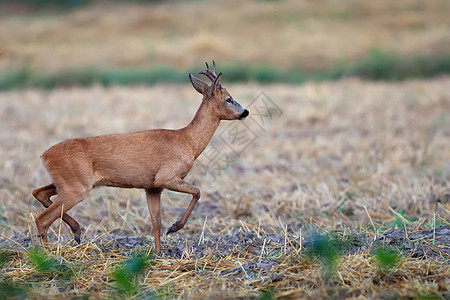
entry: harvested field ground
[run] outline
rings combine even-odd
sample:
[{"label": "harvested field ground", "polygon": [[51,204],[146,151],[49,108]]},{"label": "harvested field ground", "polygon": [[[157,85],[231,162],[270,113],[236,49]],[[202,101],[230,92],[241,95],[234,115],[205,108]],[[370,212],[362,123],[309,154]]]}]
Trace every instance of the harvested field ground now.
[{"label": "harvested field ground", "polygon": [[[185,228],[174,235],[164,236],[162,256],[151,259],[150,265],[136,279],[138,297],[204,298],[231,297],[342,298],[449,297],[450,221],[450,77],[429,80],[394,83],[375,83],[351,79],[337,82],[310,83],[299,86],[277,85],[226,85],[233,97],[250,110],[250,118],[242,122],[223,122],[211,143],[199,159],[187,180],[202,188],[202,197]],[[1,292],[28,291],[30,297],[78,296],[110,297],[119,295],[113,269],[134,252],[148,253],[154,245],[148,242],[150,223],[143,192],[139,190],[100,188],[92,191],[87,199],[69,212],[84,228],[82,244],[76,245],[68,228],[56,221],[49,233],[54,244],[43,251],[74,272],[70,279],[57,272],[43,272],[29,259],[33,244],[38,244],[33,219],[44,209],[30,196],[33,188],[51,183],[38,156],[54,143],[68,138],[158,128],[178,128],[188,124],[200,102],[200,96],[189,86],[160,85],[153,87],[102,87],[63,89],[49,91],[29,90],[0,93],[0,208],[1,250],[10,258],[1,265]],[[181,216],[191,197],[163,192],[163,231]],[[383,269],[376,257],[376,250],[385,247],[401,250],[402,255],[392,268]],[[316,253],[321,235],[328,237],[336,256],[330,276],[326,260]]]}]

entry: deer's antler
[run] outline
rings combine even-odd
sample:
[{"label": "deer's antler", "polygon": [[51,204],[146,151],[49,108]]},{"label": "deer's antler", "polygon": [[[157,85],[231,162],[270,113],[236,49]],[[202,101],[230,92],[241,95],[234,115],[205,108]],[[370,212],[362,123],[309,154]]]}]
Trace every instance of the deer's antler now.
[{"label": "deer's antler", "polygon": [[199,72],[199,74],[201,74],[206,75],[213,83],[217,77],[216,73],[215,72],[216,65],[214,59],[213,61],[213,66],[211,71],[209,68],[209,66],[207,62],[205,62],[207,69],[206,71]]}]

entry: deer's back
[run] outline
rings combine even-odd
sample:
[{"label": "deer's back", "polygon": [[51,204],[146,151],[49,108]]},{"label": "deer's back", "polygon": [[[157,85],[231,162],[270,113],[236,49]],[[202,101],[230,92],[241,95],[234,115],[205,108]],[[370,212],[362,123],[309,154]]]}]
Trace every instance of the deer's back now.
[{"label": "deer's back", "polygon": [[177,131],[158,129],[126,134],[117,134],[83,138],[68,139],[53,146],[42,155],[43,161],[52,177],[57,173],[73,173],[72,176],[91,176],[93,181],[92,186],[102,185],[124,187],[151,188],[156,175],[160,169],[185,164],[190,159],[187,151],[183,147],[183,142],[178,140]]}]

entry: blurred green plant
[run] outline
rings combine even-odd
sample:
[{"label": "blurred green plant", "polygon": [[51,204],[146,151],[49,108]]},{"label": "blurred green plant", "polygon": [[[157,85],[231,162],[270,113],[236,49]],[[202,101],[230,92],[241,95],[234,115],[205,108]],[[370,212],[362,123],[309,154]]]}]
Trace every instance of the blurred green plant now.
[{"label": "blurred green plant", "polygon": [[447,54],[440,57],[438,56],[425,56],[403,57],[391,51],[385,51],[378,49],[373,49],[368,56],[364,57],[348,68],[344,67],[342,75],[353,76],[377,80],[399,80],[409,78],[421,78],[428,77],[439,74],[450,73],[450,54]]},{"label": "blurred green plant", "polygon": [[[34,9],[55,8],[76,8],[93,2],[93,0],[16,0],[14,1],[16,4],[31,5]],[[160,2],[164,0],[114,0],[120,2]]]},{"label": "blurred green plant", "polygon": [[5,264],[9,263],[12,259],[13,258],[10,252],[5,250],[0,250],[0,268],[2,268]]},{"label": "blurred green plant", "polygon": [[139,289],[138,282],[138,276],[145,272],[145,271],[152,262],[152,253],[147,254],[145,253],[138,253],[140,254],[135,254],[130,258],[126,260],[122,263],[113,271],[112,276],[113,281],[119,293],[124,294],[132,295],[137,293]]},{"label": "blurred green plant", "polygon": [[399,215],[395,215],[395,220],[392,221],[387,224],[386,226],[389,228],[395,227],[396,228],[404,226],[406,220],[410,222],[418,221],[417,220],[417,218],[414,218],[406,216],[404,211],[403,209],[399,209],[398,214],[399,212]]},{"label": "blurred green plant", "polygon": [[270,300],[275,299],[275,292],[273,288],[268,288],[261,292],[261,293],[258,298],[260,300]]},{"label": "blurred green plant", "polygon": [[347,233],[342,231],[336,230],[337,231],[332,231],[325,234],[314,233],[308,238],[309,242],[304,243],[305,248],[304,252],[305,256],[313,259],[319,263],[322,267],[324,278],[329,281],[333,278],[337,270],[340,256],[352,253],[357,249],[359,249],[366,243],[364,237],[360,235]]},{"label": "blurred green plant", "polygon": [[[340,62],[333,69],[307,71],[296,68],[285,70],[272,66],[253,66],[244,64],[223,66],[221,70],[226,76],[227,82],[247,82],[252,81],[266,84],[275,82],[297,84],[309,81],[337,80],[346,77],[359,77],[374,80],[401,80],[409,78],[423,78],[443,74],[450,74],[450,53],[440,56],[425,56],[403,57],[391,52],[374,49],[366,56],[353,63],[347,62]],[[0,90],[6,90],[33,87],[48,89],[57,87],[78,86],[89,86],[97,84],[106,86],[115,85],[135,85],[139,84],[152,85],[159,83],[184,83],[188,82],[187,72],[197,73],[193,68],[181,71],[168,66],[157,66],[150,69],[127,69],[105,70],[90,68],[74,70],[64,70],[53,73],[41,73],[28,65],[18,70],[0,73]]]},{"label": "blurred green plant", "polygon": [[30,263],[39,273],[43,275],[56,277],[59,276],[63,279],[70,279],[74,275],[74,271],[72,267],[66,263],[62,261],[60,261],[41,250],[36,248],[30,250],[28,254],[28,258]]},{"label": "blurred green plant", "polygon": [[381,247],[377,249],[376,249],[374,253],[374,259],[378,268],[380,272],[380,273],[385,274],[389,273],[396,267],[397,267],[400,261],[401,254],[399,250],[392,248]]},{"label": "blurred green plant", "polygon": [[444,297],[437,292],[435,291],[420,290],[420,294],[414,299],[419,300],[434,300],[447,299],[449,298],[444,296]]},{"label": "blurred green plant", "polygon": [[90,3],[92,1],[90,0],[17,0],[14,2],[19,3],[21,3],[26,5],[30,5],[36,9],[47,8],[51,7],[62,8],[73,8]]},{"label": "blurred green plant", "polygon": [[0,300],[7,299],[27,299],[27,295],[29,290],[28,286],[22,284],[18,284],[7,281],[1,281],[0,284]]},{"label": "blurred green plant", "polygon": [[[151,296],[150,299],[171,299],[176,297],[174,295],[175,289],[174,285],[167,285],[155,289],[147,293]],[[145,294],[144,296],[141,298],[144,298]]]},{"label": "blurred green plant", "polygon": [[[15,283],[8,279],[4,277],[2,272],[0,272],[0,300],[7,299],[25,299],[27,296],[29,287],[22,284]],[[13,256],[11,252],[7,250],[0,250],[0,269],[13,260]]]},{"label": "blurred green plant", "polygon": [[312,243],[306,249],[306,254],[314,258],[323,268],[324,275],[326,279],[331,279],[335,273],[337,268],[337,264],[339,255],[338,252],[339,246],[337,241],[332,239],[329,235],[315,235],[312,239]]}]

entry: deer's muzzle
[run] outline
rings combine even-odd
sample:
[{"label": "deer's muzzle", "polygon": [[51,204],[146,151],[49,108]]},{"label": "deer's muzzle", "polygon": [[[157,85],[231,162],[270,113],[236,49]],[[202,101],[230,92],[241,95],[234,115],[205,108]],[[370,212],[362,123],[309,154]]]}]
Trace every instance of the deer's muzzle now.
[{"label": "deer's muzzle", "polygon": [[239,119],[242,120],[246,118],[249,114],[249,112],[246,108],[243,113],[239,116]]}]

